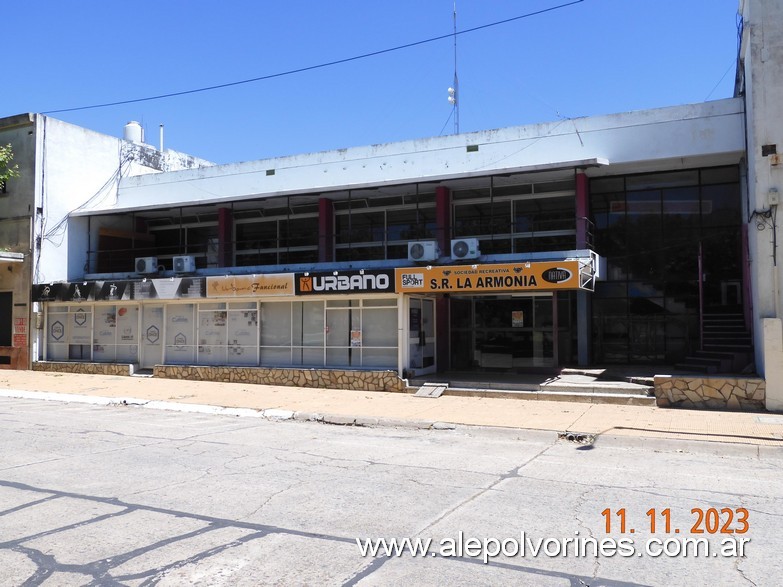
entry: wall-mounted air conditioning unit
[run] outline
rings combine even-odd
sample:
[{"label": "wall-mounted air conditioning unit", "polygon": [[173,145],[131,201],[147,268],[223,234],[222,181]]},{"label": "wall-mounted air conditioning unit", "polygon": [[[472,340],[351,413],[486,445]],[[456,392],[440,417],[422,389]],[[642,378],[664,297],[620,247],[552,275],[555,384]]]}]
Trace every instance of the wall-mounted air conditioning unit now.
[{"label": "wall-mounted air conditioning unit", "polygon": [[135,259],[135,272],[142,274],[153,274],[158,273],[158,261],[157,257],[142,257]]},{"label": "wall-mounted air conditioning unit", "polygon": [[174,256],[173,259],[173,268],[175,273],[190,273],[195,272],[196,268],[195,256]]},{"label": "wall-mounted air conditioning unit", "polygon": [[462,239],[455,239],[451,240],[451,257],[454,259],[474,259],[480,257],[479,242],[477,238],[464,238]]},{"label": "wall-mounted air conditioning unit", "polygon": [[440,256],[440,250],[436,241],[432,240],[433,241],[413,241],[408,243],[408,260],[417,262],[432,261],[437,260]]}]

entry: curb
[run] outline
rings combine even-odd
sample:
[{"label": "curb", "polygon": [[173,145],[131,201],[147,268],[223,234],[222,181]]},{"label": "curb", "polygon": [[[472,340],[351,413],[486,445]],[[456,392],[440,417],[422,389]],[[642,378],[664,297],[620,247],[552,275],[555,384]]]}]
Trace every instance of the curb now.
[{"label": "curb", "polygon": [[[112,407],[130,407],[199,414],[257,418],[273,422],[295,421],[320,423],[333,425],[371,428],[375,427],[443,431],[459,431],[470,434],[473,430],[485,433],[516,436],[518,440],[523,440],[519,435],[524,432],[526,439],[532,435],[541,441],[558,442],[558,436],[577,432],[484,425],[460,424],[449,422],[425,420],[408,420],[397,418],[381,418],[289,410],[278,408],[261,409],[224,407],[202,404],[188,404],[157,400],[147,400],[129,397],[124,398],[48,392],[0,389],[0,398],[38,400]],[[590,435],[595,437],[591,446],[577,446],[577,451],[602,446],[627,449],[646,448],[669,453],[696,452],[731,457],[742,457],[783,459],[783,453],[780,446],[762,445],[724,441],[670,438],[653,435],[625,436],[606,434]]]},{"label": "curb", "polygon": [[259,418],[274,422],[280,422],[289,420],[296,421],[318,422],[326,424],[363,427],[391,427],[428,430],[455,430],[458,424],[423,420],[410,420],[336,414],[324,414],[275,408],[260,409],[224,407],[202,404],[181,403],[158,400],[149,400],[127,397],[123,398],[61,393],[14,390],[0,390],[0,398],[40,400],[113,407],[132,407],[189,413]]}]

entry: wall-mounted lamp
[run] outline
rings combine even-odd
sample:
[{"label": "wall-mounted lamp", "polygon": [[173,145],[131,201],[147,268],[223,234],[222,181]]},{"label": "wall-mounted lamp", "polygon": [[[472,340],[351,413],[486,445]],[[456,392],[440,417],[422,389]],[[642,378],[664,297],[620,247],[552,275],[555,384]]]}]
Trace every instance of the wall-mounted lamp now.
[{"label": "wall-mounted lamp", "polygon": [[364,269],[360,269],[359,271],[360,275],[364,275],[365,274],[365,270]]},{"label": "wall-mounted lamp", "polygon": [[338,271],[333,271],[333,275],[336,276],[338,275]]},{"label": "wall-mounted lamp", "polygon": [[307,277],[311,274],[308,272],[304,272],[304,276]]}]

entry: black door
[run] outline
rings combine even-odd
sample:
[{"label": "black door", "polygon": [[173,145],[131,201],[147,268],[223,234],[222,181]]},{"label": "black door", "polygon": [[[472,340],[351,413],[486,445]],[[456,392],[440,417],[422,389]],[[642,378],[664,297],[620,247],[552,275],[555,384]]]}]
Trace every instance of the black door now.
[{"label": "black door", "polygon": [[11,346],[12,342],[12,319],[13,297],[11,292],[0,292],[0,346]]}]

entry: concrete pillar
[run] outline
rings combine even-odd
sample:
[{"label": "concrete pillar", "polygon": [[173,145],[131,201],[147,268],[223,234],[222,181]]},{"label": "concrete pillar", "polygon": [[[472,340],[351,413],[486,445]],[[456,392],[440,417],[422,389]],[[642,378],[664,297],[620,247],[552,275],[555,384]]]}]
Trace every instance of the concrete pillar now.
[{"label": "concrete pillar", "polygon": [[764,362],[763,373],[766,383],[766,408],[771,411],[783,412],[783,320],[775,318],[762,319],[763,343]]},{"label": "concrete pillar", "polygon": [[324,198],[319,198],[319,263],[334,262],[334,211],[332,199]]},{"label": "concrete pillar", "polygon": [[[437,354],[436,358],[438,371],[444,371],[450,367],[450,299],[442,297],[437,300],[435,305],[436,319]],[[440,186],[436,188],[436,214],[437,236],[438,245],[443,255],[448,255],[450,251],[451,229],[451,194],[448,188]]]},{"label": "concrete pillar", "polygon": [[233,211],[229,208],[218,208],[218,267],[229,267],[233,265],[233,253],[234,249],[233,236]]},{"label": "concrete pillar", "polygon": [[[577,311],[577,357],[579,366],[588,366],[591,361],[592,331],[592,293],[580,290],[576,293]],[[576,217],[576,229],[577,233],[576,244],[576,249],[587,249],[589,244],[587,218],[589,218],[589,187],[588,178],[583,172],[578,171],[575,179]]]}]

